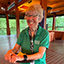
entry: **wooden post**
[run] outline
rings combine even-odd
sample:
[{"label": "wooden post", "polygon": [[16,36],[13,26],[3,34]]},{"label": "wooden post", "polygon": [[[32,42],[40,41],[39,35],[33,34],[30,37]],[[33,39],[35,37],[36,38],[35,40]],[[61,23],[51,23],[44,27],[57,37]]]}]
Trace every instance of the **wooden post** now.
[{"label": "wooden post", "polygon": [[40,0],[40,4],[45,11],[44,14],[44,29],[46,29],[46,24],[47,12],[47,0]]},{"label": "wooden post", "polygon": [[45,10],[44,21],[44,29],[46,29],[46,22],[47,14],[47,10]]},{"label": "wooden post", "polygon": [[[10,35],[10,31],[9,24],[9,20],[7,12],[6,11],[6,18],[7,30],[7,35]],[[7,9],[5,10],[7,11]]]},{"label": "wooden post", "polygon": [[18,0],[16,0],[15,3],[15,7],[16,13],[15,11],[16,15],[16,23],[17,35],[17,39],[20,33],[20,29],[19,22],[19,11],[17,6]]},{"label": "wooden post", "polygon": [[53,16],[53,25],[52,30],[55,30],[55,21],[56,23],[55,17],[55,13]]}]

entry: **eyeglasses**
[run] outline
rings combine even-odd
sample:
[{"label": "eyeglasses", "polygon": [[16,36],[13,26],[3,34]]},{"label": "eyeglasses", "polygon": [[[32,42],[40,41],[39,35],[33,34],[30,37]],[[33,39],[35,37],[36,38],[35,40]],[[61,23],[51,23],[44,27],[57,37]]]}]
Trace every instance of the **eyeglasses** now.
[{"label": "eyeglasses", "polygon": [[40,16],[38,15],[26,15],[24,16],[31,17],[32,16],[33,17]]}]

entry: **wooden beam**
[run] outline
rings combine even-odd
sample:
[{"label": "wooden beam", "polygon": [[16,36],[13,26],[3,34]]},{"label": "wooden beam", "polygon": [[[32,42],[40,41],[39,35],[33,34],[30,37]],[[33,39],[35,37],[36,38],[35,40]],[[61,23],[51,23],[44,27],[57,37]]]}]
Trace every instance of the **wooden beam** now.
[{"label": "wooden beam", "polygon": [[7,5],[7,9],[13,2],[15,2],[15,0],[11,0],[9,1],[11,4]]},{"label": "wooden beam", "polygon": [[43,9],[45,10],[44,15],[44,29],[46,29],[46,23],[47,11],[47,0],[40,0],[40,3]]},{"label": "wooden beam", "polygon": [[51,5],[62,1],[64,0],[47,0],[47,4]]},{"label": "wooden beam", "polygon": [[16,8],[14,7],[16,6],[12,7],[9,11],[8,9],[8,13],[9,13]]},{"label": "wooden beam", "polygon": [[16,15],[16,13],[14,12],[10,12],[7,14]]},{"label": "wooden beam", "polygon": [[48,13],[50,13],[59,12],[64,10],[64,7],[59,7],[61,8],[56,8],[49,10],[48,9]]},{"label": "wooden beam", "polygon": [[55,8],[59,7],[64,6],[64,1],[60,1],[62,2],[55,3],[50,5],[51,4],[47,4],[47,6],[54,8]]},{"label": "wooden beam", "polygon": [[10,30],[9,23],[8,14],[6,14],[6,18],[7,30],[7,35],[10,35]]},{"label": "wooden beam", "polygon": [[17,7],[26,2],[31,1],[29,0],[22,0],[22,1],[18,3]]},{"label": "wooden beam", "polygon": [[47,0],[40,0],[40,3],[43,9],[46,10],[47,8]]},{"label": "wooden beam", "polygon": [[[14,5],[18,4],[17,5],[16,7],[17,7],[26,2],[30,0],[22,0],[22,1],[18,3],[18,2]],[[11,10],[15,9],[15,6],[11,8],[8,12],[13,11]]]},{"label": "wooden beam", "polygon": [[0,14],[6,14],[6,12],[4,11],[0,11]]},{"label": "wooden beam", "polygon": [[44,29],[46,29],[46,22],[47,14],[47,10],[45,10],[44,19]]},{"label": "wooden beam", "polygon": [[19,11],[17,5],[17,1],[15,1],[15,5],[16,13],[16,25],[17,35],[17,39],[19,35],[20,34],[20,30],[19,19]]},{"label": "wooden beam", "polygon": [[56,22],[55,18],[55,14],[54,13],[53,20],[53,25],[52,30],[55,30],[55,22]]},{"label": "wooden beam", "polygon": [[64,14],[64,11],[59,11],[61,12],[57,12],[56,15],[60,15]]},{"label": "wooden beam", "polygon": [[[60,16],[64,15],[64,11],[59,11],[61,12],[56,12],[55,16],[56,14],[56,16]],[[47,13],[47,17],[53,17],[54,15],[54,13]]]},{"label": "wooden beam", "polygon": [[6,8],[7,6],[5,4],[1,3],[0,2],[0,6]]}]

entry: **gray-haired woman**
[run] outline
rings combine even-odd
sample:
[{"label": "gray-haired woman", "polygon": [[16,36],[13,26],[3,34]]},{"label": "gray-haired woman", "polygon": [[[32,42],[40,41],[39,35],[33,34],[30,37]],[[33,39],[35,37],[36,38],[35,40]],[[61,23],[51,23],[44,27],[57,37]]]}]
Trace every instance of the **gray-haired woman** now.
[{"label": "gray-haired woman", "polygon": [[[27,23],[29,27],[25,29],[21,32],[19,36],[16,44],[13,49],[8,51],[5,55],[5,59],[8,60],[10,61],[8,62],[12,62],[15,63],[17,61],[21,61],[34,60],[32,62],[26,63],[19,63],[22,64],[31,64],[29,63],[36,64],[46,64],[46,50],[49,46],[49,35],[48,31],[44,29],[40,26],[39,25],[39,24],[41,21],[43,17],[43,10],[41,6],[42,5],[36,4],[34,5],[32,5],[28,8],[27,9],[25,13],[25,18],[27,21]],[[15,54],[19,49],[21,46],[22,51],[20,52],[25,53],[26,53],[26,55],[20,56],[15,55]],[[11,58],[12,53],[13,55]]]}]

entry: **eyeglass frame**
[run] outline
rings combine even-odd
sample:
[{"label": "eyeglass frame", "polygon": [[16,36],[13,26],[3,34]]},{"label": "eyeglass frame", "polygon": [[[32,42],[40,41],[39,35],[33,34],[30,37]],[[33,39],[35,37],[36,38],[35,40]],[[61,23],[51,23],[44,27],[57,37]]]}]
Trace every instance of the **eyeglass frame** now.
[{"label": "eyeglass frame", "polygon": [[32,17],[30,16],[34,17],[39,16],[40,18],[40,15],[27,15],[27,14],[24,16],[28,17]]}]

